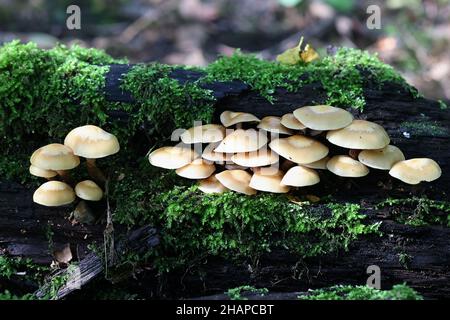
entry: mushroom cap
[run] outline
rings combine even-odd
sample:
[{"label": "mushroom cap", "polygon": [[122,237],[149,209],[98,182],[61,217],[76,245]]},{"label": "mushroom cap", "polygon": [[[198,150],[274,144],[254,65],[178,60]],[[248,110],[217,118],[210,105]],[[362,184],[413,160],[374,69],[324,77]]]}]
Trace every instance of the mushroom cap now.
[{"label": "mushroom cap", "polygon": [[258,150],[262,147],[267,143],[268,139],[266,135],[263,131],[258,131],[254,129],[242,130],[244,129],[237,129],[225,137],[214,151],[216,152],[233,153],[249,152]]},{"label": "mushroom cap", "polygon": [[224,165],[225,169],[232,170],[246,170],[249,168],[244,166],[243,166],[233,163],[229,163]]},{"label": "mushroom cap", "polygon": [[282,184],[297,187],[308,186],[316,184],[320,182],[319,174],[314,170],[300,165],[299,166],[295,166],[289,169],[286,173],[281,181]]},{"label": "mushroom cap", "polygon": [[85,125],[74,129],[68,133],[64,141],[64,144],[72,149],[75,155],[81,156],[86,158],[93,159],[102,158],[117,153],[120,149],[119,142],[115,136],[96,126],[92,125]]},{"label": "mushroom cap", "polygon": [[33,197],[33,202],[46,206],[60,206],[72,203],[75,199],[75,193],[73,189],[67,184],[63,182],[57,181],[50,181],[43,184],[34,192]]},{"label": "mushroom cap", "polygon": [[327,163],[328,170],[339,176],[346,177],[361,177],[365,176],[369,173],[369,169],[363,164],[358,161],[353,159],[349,156],[345,155],[338,155],[332,157]]},{"label": "mushroom cap", "polygon": [[237,153],[231,156],[231,161],[237,164],[244,167],[258,167],[270,165],[275,163],[279,161],[279,155],[274,152],[268,149],[264,148],[257,151],[245,153]]},{"label": "mushroom cap", "polygon": [[334,130],[343,128],[347,126],[352,122],[353,118],[352,114],[345,110],[341,108],[337,108],[332,106],[326,105],[316,105],[314,106],[306,106],[296,109],[293,113],[296,118],[307,127],[311,129],[318,130]]},{"label": "mushroom cap", "polygon": [[75,187],[75,192],[78,197],[85,200],[92,201],[97,201],[101,200],[103,196],[103,192],[102,190],[94,181],[90,180],[86,180],[79,182]]},{"label": "mushroom cap", "polygon": [[352,149],[379,149],[383,148],[389,144],[390,139],[383,127],[373,122],[362,120],[354,120],[350,125],[342,129],[330,131],[328,132],[326,137],[329,142],[342,147]]},{"label": "mushroom cap", "polygon": [[211,143],[205,147],[205,148],[201,156],[203,159],[211,161],[220,163],[227,162],[231,161],[233,154],[231,153],[215,152],[214,149],[221,143],[215,142],[217,143]]},{"label": "mushroom cap", "polygon": [[442,171],[438,164],[434,160],[427,158],[415,158],[398,162],[393,166],[389,172],[390,175],[406,183],[411,184],[417,184],[423,181],[430,182],[437,179],[441,176]]},{"label": "mushroom cap", "polygon": [[225,129],[222,125],[212,124],[205,124],[207,125],[196,126],[189,129],[184,132],[180,137],[183,143],[187,144],[200,143],[207,143],[218,142],[222,140],[225,136]]},{"label": "mushroom cap", "polygon": [[369,167],[377,169],[386,170],[390,170],[395,163],[405,160],[404,154],[402,152],[398,147],[392,145],[388,145],[382,149],[370,150],[365,150],[361,151],[358,155],[358,160],[362,163]]},{"label": "mushroom cap", "polygon": [[319,160],[315,161],[311,163],[303,164],[303,166],[308,168],[315,169],[327,170],[327,166],[326,165],[330,158],[327,156]]},{"label": "mushroom cap", "polygon": [[236,192],[241,193],[248,195],[252,195],[256,194],[256,190],[255,190],[249,186],[250,181],[252,177],[249,173],[243,170],[226,170],[219,173],[215,175],[218,181],[227,188]]},{"label": "mushroom cap", "polygon": [[192,179],[204,179],[210,176],[214,173],[215,169],[215,165],[209,161],[199,158],[194,160],[190,163],[180,168],[176,169],[176,174],[185,178]]},{"label": "mushroom cap", "polygon": [[319,160],[323,158],[327,155],[329,151],[328,147],[317,141],[311,138],[299,135],[294,135],[287,138],[283,138],[275,139],[270,142],[269,147],[278,154],[283,157],[287,159],[300,164],[309,163]]},{"label": "mushroom cap", "polygon": [[149,158],[150,163],[154,166],[163,168],[168,169],[177,169],[182,167],[190,163],[200,155],[193,151],[190,147],[174,146],[169,146],[157,149],[150,153]]},{"label": "mushroom cap", "polygon": [[38,177],[49,178],[55,177],[57,174],[57,172],[52,170],[42,169],[33,165],[30,165],[29,170],[30,174],[31,174]]},{"label": "mushroom cap", "polygon": [[216,175],[213,175],[206,179],[204,179],[199,181],[198,186],[199,190],[203,191],[202,192],[210,194],[211,193],[222,193],[228,191],[228,189],[223,185],[220,182],[215,176]]},{"label": "mushroom cap", "polygon": [[228,127],[234,125],[238,123],[249,122],[260,122],[260,119],[259,119],[255,116],[249,113],[239,112],[228,111],[224,111],[220,116],[220,120],[222,124],[226,127]]},{"label": "mushroom cap", "polygon": [[289,113],[284,115],[281,117],[281,123],[284,127],[295,130],[302,130],[306,129],[306,126],[302,123],[295,117],[293,113]]},{"label": "mushroom cap", "polygon": [[68,170],[73,168],[79,165],[80,161],[79,157],[75,155],[70,147],[58,143],[54,143],[42,147],[33,152],[30,161],[32,165],[42,169],[51,170]]},{"label": "mushroom cap", "polygon": [[281,123],[281,118],[276,116],[265,116],[260,122],[257,126],[259,129],[274,133],[282,134],[286,134],[290,135],[293,134],[293,131],[287,128],[283,125]]},{"label": "mushroom cap", "polygon": [[287,193],[290,189],[290,187],[281,183],[284,174],[282,171],[278,170],[269,174],[265,173],[264,170],[256,170],[251,178],[249,186],[254,189],[267,192],[278,193]]}]

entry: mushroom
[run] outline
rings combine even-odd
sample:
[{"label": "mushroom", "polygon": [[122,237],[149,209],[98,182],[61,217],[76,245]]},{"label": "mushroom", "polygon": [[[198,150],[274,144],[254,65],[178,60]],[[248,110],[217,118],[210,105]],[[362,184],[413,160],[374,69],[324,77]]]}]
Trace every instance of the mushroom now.
[{"label": "mushroom", "polygon": [[174,146],[172,147],[163,147],[153,151],[148,157],[150,162],[153,166],[159,167],[167,169],[177,169],[187,165],[200,156],[189,147],[179,146]]},{"label": "mushroom", "polygon": [[370,150],[364,150],[359,153],[358,158],[359,161],[369,167],[377,169],[386,170],[390,170],[395,163],[405,160],[404,154],[402,152],[398,147],[392,145],[388,145],[382,149]]},{"label": "mushroom", "polygon": [[289,113],[284,115],[281,117],[281,123],[284,127],[295,130],[305,130],[306,128],[306,126],[302,123],[295,117],[293,113]]},{"label": "mushroom", "polygon": [[293,131],[287,128],[281,124],[281,119],[280,117],[272,116],[265,116],[257,126],[257,128],[273,133],[282,134],[292,135]]},{"label": "mushroom", "polygon": [[203,158],[199,158],[194,160],[190,163],[180,168],[176,169],[176,174],[185,178],[192,179],[203,179],[207,178],[213,174],[215,170],[215,165],[211,162],[207,160],[201,159]]},{"label": "mushroom", "polygon": [[226,170],[215,175],[218,181],[227,188],[234,191],[248,195],[252,195],[256,194],[256,190],[255,190],[249,186],[250,181],[252,177],[249,173],[243,170]]},{"label": "mushroom", "polygon": [[299,166],[295,166],[289,169],[284,176],[281,181],[282,184],[290,186],[299,187],[308,186],[316,184],[320,182],[319,174],[314,170],[300,165]]},{"label": "mushroom", "polygon": [[105,157],[117,153],[120,149],[119,142],[115,136],[94,125],[87,125],[78,127],[69,132],[65,138],[64,144],[72,149],[75,155],[76,155],[86,158],[86,163],[88,171],[92,178],[103,183],[107,180],[106,179],[103,173],[95,164],[96,159]]},{"label": "mushroom", "polygon": [[33,165],[30,165],[29,170],[30,174],[34,175],[34,176],[50,179],[58,175],[58,174],[56,171],[52,170],[42,169]]},{"label": "mushroom", "polygon": [[75,192],[78,197],[85,200],[92,201],[97,201],[101,200],[103,196],[103,192],[102,190],[94,181],[90,180],[86,180],[79,182],[75,187]]},{"label": "mushroom", "polygon": [[360,149],[364,150],[369,149],[379,149],[383,148],[389,144],[390,139],[383,127],[375,123],[363,120],[354,120],[350,125],[342,129],[330,131],[328,132],[326,137],[329,142],[342,147],[352,149]]},{"label": "mushroom", "polygon": [[394,177],[408,184],[417,184],[423,181],[431,182],[437,179],[441,176],[441,169],[437,163],[433,160],[428,158],[415,158],[398,162],[390,169],[389,174]]},{"label": "mushroom", "polygon": [[345,155],[336,155],[331,158],[327,163],[328,170],[339,176],[346,177],[361,177],[365,176],[369,173],[369,169],[363,164],[358,161],[353,159],[349,156]]},{"label": "mushroom", "polygon": [[269,145],[271,149],[281,156],[291,161],[295,162],[299,164],[310,163],[319,160],[323,158],[327,155],[329,151],[328,147],[317,141],[311,138],[299,135],[294,135],[287,138],[274,139]]},{"label": "mushroom", "polygon": [[245,122],[260,122],[260,119],[259,119],[255,116],[249,113],[240,112],[224,111],[220,116],[220,120],[222,124],[226,127],[229,127],[236,124],[241,124]]},{"label": "mushroom", "polygon": [[269,174],[266,173],[258,167],[258,170],[255,170],[253,175],[251,178],[249,186],[254,189],[267,192],[278,193],[287,193],[290,189],[290,187],[281,183],[284,174],[282,171],[278,170]]},{"label": "mushroom", "polygon": [[279,155],[274,152],[265,148],[252,152],[242,153],[237,153],[231,156],[231,160],[235,163],[244,167],[259,167],[264,166],[271,165],[279,161]]},{"label": "mushroom", "polygon": [[224,138],[225,134],[225,129],[222,125],[212,124],[205,124],[207,125],[196,126],[189,129],[184,132],[180,137],[183,143],[187,144],[202,143],[206,143],[219,142]]},{"label": "mushroom", "polygon": [[[58,143],[54,143],[42,147],[34,151],[30,159],[31,164],[35,167],[46,170],[52,170],[57,172],[62,178],[66,180],[71,180],[66,170],[72,169],[79,165],[80,161],[78,156],[74,155],[73,150],[69,147]],[[31,173],[31,167],[30,170]]]},{"label": "mushroom", "polygon": [[315,161],[311,163],[303,164],[303,166],[309,168],[313,169],[317,169],[326,170],[327,169],[326,165],[330,158],[327,156],[319,160]]},{"label": "mushroom", "polygon": [[75,193],[73,189],[67,184],[63,182],[59,181],[48,181],[40,186],[33,194],[33,202],[46,206],[61,206],[72,203],[75,199]]},{"label": "mushroom", "polygon": [[198,187],[202,192],[210,194],[211,193],[222,193],[228,191],[228,190],[225,186],[221,184],[219,180],[213,175],[206,179],[200,180],[198,184]]},{"label": "mushroom", "polygon": [[225,137],[214,151],[216,152],[233,153],[248,152],[255,151],[266,145],[268,139],[264,132],[253,129],[244,130],[242,129],[237,129]]},{"label": "mushroom", "polygon": [[296,118],[307,127],[314,130],[334,130],[343,128],[351,124],[353,119],[352,114],[345,110],[341,108],[337,108],[332,106],[326,105],[316,105],[314,106],[306,106],[296,109],[293,113]]},{"label": "mushroom", "polygon": [[216,143],[211,143],[205,147],[205,148],[201,156],[203,159],[215,162],[219,164],[223,164],[225,162],[230,162],[233,155],[232,153],[215,152],[214,150],[220,143],[218,142]]},{"label": "mushroom", "polygon": [[247,170],[248,168],[249,167],[238,165],[239,164],[229,163],[224,165],[225,169],[230,170]]}]

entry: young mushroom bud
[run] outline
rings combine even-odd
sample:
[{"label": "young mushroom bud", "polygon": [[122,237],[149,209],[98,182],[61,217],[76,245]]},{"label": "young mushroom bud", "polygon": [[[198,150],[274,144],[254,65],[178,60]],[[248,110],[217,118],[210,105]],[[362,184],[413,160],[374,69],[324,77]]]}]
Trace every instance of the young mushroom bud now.
[{"label": "young mushroom bud", "polygon": [[78,197],[84,200],[91,201],[97,201],[101,200],[103,196],[103,192],[102,190],[94,181],[90,180],[86,180],[79,182],[75,187],[75,192]]},{"label": "young mushroom bud", "polygon": [[320,182],[319,174],[314,170],[300,165],[290,168],[286,173],[281,181],[282,184],[290,186],[299,187],[314,185]]},{"label": "young mushroom bud", "polygon": [[351,124],[353,118],[352,114],[342,108],[338,108],[326,105],[317,105],[313,106],[305,106],[297,109],[292,113],[298,120],[308,128],[321,131],[326,130],[334,130],[343,128]]},{"label": "young mushroom bud", "polygon": [[33,197],[33,202],[46,206],[61,206],[72,203],[75,199],[75,193],[73,189],[67,184],[63,182],[57,181],[50,181],[43,184],[34,192]]},{"label": "young mushroom bud", "polygon": [[369,169],[363,164],[358,161],[353,159],[349,156],[343,155],[338,155],[333,157],[327,162],[327,166],[328,170],[339,176],[344,177],[361,177],[365,176],[369,173]]},{"label": "young mushroom bud", "polygon": [[434,160],[427,158],[417,158],[401,161],[396,163],[389,172],[390,175],[408,184],[417,184],[423,181],[431,182],[437,179],[441,176],[442,171],[438,164]]}]

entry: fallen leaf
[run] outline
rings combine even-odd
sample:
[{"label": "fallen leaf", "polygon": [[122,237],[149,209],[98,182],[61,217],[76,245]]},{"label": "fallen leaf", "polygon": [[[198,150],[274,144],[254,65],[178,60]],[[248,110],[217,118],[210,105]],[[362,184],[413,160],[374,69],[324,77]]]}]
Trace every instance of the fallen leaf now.
[{"label": "fallen leaf", "polygon": [[296,47],[288,49],[282,53],[277,56],[276,60],[282,64],[291,65],[302,63],[309,63],[319,58],[318,53],[308,44],[305,45],[304,49],[302,49],[303,37],[301,37],[300,41]]}]

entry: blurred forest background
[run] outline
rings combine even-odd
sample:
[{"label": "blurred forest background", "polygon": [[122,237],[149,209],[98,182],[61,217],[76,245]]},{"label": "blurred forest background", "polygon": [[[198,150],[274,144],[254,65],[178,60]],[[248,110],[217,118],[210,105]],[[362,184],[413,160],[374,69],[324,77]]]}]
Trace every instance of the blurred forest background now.
[{"label": "blurred forest background", "polygon": [[[257,54],[263,58],[272,59],[279,53],[288,48],[296,45],[301,34],[321,53],[325,54],[327,45],[355,47],[379,53],[381,59],[397,68],[410,83],[416,87],[427,97],[450,101],[450,0],[444,0],[290,0],[83,0],[79,1],[61,0],[0,0],[0,44],[15,39],[34,41],[42,48],[52,47],[58,42],[66,44],[77,42],[84,46],[102,48],[115,57],[127,56],[131,62],[144,62],[157,61],[170,64],[205,65],[220,55],[229,55],[237,48]],[[81,30],[69,30],[66,26],[67,8],[71,3],[81,7]],[[368,5],[377,4],[381,9],[381,30],[369,30],[365,24],[369,16],[366,12]]]}]

